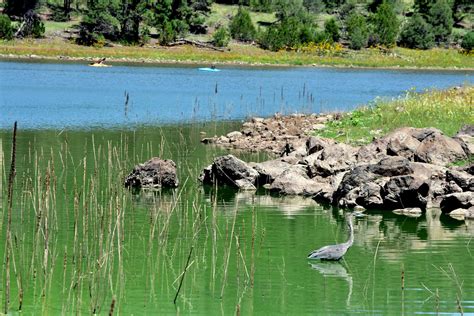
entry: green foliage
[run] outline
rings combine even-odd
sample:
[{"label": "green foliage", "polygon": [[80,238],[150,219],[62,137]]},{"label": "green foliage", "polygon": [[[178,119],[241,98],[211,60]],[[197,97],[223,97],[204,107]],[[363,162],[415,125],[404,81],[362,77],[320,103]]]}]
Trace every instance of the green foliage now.
[{"label": "green foliage", "polygon": [[332,18],[330,19],[325,21],[324,28],[324,32],[329,40],[334,42],[338,42],[340,38],[340,36],[339,27],[334,18]]},{"label": "green foliage", "polygon": [[215,46],[220,47],[224,47],[228,46],[230,39],[230,35],[228,31],[225,27],[221,27],[217,29],[213,35],[213,42]]},{"label": "green foliage", "polygon": [[409,20],[404,26],[400,35],[399,44],[401,46],[414,49],[428,49],[434,47],[434,36],[431,29],[431,25],[426,22],[420,14],[416,13]]},{"label": "green foliage", "polygon": [[350,42],[349,46],[352,49],[359,50],[367,45],[368,37],[368,30],[367,23],[365,17],[357,13],[352,13],[348,18],[346,23],[347,25],[348,38]]},{"label": "green foliage", "polygon": [[374,44],[380,44],[389,47],[395,46],[399,28],[399,24],[393,5],[389,2],[385,1],[380,5],[378,6],[376,12],[372,18],[372,23],[373,31],[372,33],[376,39]]},{"label": "green foliage", "polygon": [[440,43],[445,43],[448,41],[452,31],[452,26],[454,22],[452,16],[452,10],[450,6],[446,0],[438,0],[431,6],[427,20],[432,26],[432,30],[435,37],[435,41],[439,44]]},{"label": "green foliage", "polygon": [[79,36],[77,40],[78,44],[89,46],[93,45],[100,46],[107,40],[117,40],[120,36],[120,23],[118,19],[114,17],[114,13],[118,11],[116,7],[107,5],[105,2],[98,2],[93,5],[90,5],[79,26]]},{"label": "green foliage", "polygon": [[468,53],[473,51],[474,49],[474,31],[469,31],[471,32],[466,33],[461,44],[461,47]]},{"label": "green foliage", "polygon": [[0,39],[2,39],[11,40],[13,37],[13,29],[12,27],[10,18],[6,15],[2,14],[0,14]]},{"label": "green foliage", "polygon": [[273,1],[271,0],[249,0],[249,4],[250,8],[254,11],[266,12],[270,12],[272,10],[273,6]]},{"label": "green foliage", "polygon": [[414,0],[414,4],[413,7],[415,11],[419,13],[423,16],[425,16],[429,15],[429,12],[433,3],[433,0]]},{"label": "green foliage", "polygon": [[471,85],[458,89],[453,89],[421,93],[409,92],[406,97],[391,101],[377,100],[365,107],[360,108],[345,116],[340,120],[330,122],[325,129],[319,132],[319,136],[336,138],[338,140],[358,143],[362,140],[368,143],[373,139],[374,135],[382,135],[398,128],[407,126],[424,128],[433,127],[440,129],[447,135],[454,135],[466,122],[466,117],[472,117],[472,110],[469,106],[474,95],[474,89]]},{"label": "green foliage", "polygon": [[260,44],[264,47],[273,51],[277,51],[281,49],[295,47],[301,44],[309,43],[314,40],[316,33],[315,29],[312,25],[303,23],[300,19],[294,16],[285,19],[279,23],[270,26],[260,40]]},{"label": "green foliage", "polygon": [[330,12],[331,12],[345,4],[348,1],[346,0],[323,0],[323,2],[329,13]]},{"label": "green foliage", "polygon": [[314,41],[316,34],[316,28],[311,16],[303,6],[301,1],[289,1],[281,0],[278,4],[278,10],[276,14],[278,19],[277,22],[269,26],[267,30],[264,32],[259,41],[262,47],[275,51],[285,48],[290,48]]},{"label": "green foliage", "polygon": [[233,18],[229,26],[232,38],[243,41],[251,41],[255,39],[256,34],[256,30],[252,22],[249,12],[244,7],[239,7],[237,14]]}]

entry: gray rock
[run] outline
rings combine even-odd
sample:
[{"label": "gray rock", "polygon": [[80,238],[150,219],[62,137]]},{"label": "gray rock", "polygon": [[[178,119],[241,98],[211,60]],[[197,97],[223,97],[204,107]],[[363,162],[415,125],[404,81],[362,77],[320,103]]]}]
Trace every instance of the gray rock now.
[{"label": "gray rock", "polygon": [[445,165],[449,163],[457,160],[466,159],[467,157],[463,149],[460,144],[453,139],[441,134],[433,133],[423,139],[415,154],[415,159],[416,161],[440,165]]},{"label": "gray rock", "polygon": [[375,163],[379,161],[383,157],[387,156],[387,143],[385,139],[376,139],[371,143],[363,146],[359,148],[356,156],[358,164],[365,163]]},{"label": "gray rock", "polygon": [[381,159],[378,163],[371,165],[369,170],[373,173],[379,175],[388,177],[395,176],[405,175],[414,173],[412,168],[411,168],[409,160],[403,157],[386,157]]},{"label": "gray rock", "polygon": [[321,176],[325,177],[330,176],[335,174],[349,169],[356,164],[356,158],[357,148],[353,147],[349,145],[336,143],[336,144],[327,147],[322,150],[318,160],[315,161],[313,166],[310,166],[311,174],[313,176]]},{"label": "gray rock", "polygon": [[135,166],[132,172],[125,178],[125,187],[142,188],[174,188],[178,186],[179,182],[177,177],[176,164],[171,160],[163,160],[157,157],[154,157],[142,164]]},{"label": "gray rock", "polygon": [[226,136],[227,138],[231,140],[236,140],[234,139],[238,138],[242,137],[242,133],[239,131],[235,131],[228,133]]},{"label": "gray rock", "polygon": [[473,136],[474,138],[474,125],[465,125],[457,132],[456,136],[464,135]]},{"label": "gray rock", "polygon": [[398,129],[386,136],[387,142],[387,154],[394,156],[401,156],[406,158],[410,160],[414,160],[415,153],[417,149],[421,142],[419,141],[409,133],[408,129],[404,128],[405,129]]},{"label": "gray rock", "polygon": [[329,146],[336,144],[335,140],[318,137],[312,136],[306,140],[306,145],[307,155],[310,155],[314,153],[322,150]]},{"label": "gray rock", "polygon": [[444,134],[438,129],[434,128],[408,128],[406,129],[410,129],[410,131],[411,135],[419,141],[421,142],[427,138],[428,137],[434,135],[440,135]]},{"label": "gray rock", "polygon": [[390,209],[417,207],[425,210],[428,200],[429,188],[429,184],[422,180],[409,175],[400,176],[393,177],[384,185],[384,207]]},{"label": "gray rock", "polygon": [[268,183],[272,183],[278,176],[282,174],[285,170],[290,168],[293,165],[280,159],[271,160],[260,163],[251,163],[248,165],[252,167],[259,173],[258,184],[263,185]]},{"label": "gray rock", "polygon": [[466,154],[467,155],[474,155],[474,137],[470,135],[466,135],[462,134],[463,135],[458,135],[454,137],[454,141],[455,139],[461,146]]},{"label": "gray rock", "polygon": [[304,166],[299,166],[297,165],[285,170],[283,173],[276,177],[274,181],[269,187],[270,190],[277,193],[289,195],[307,195],[309,196],[314,195],[325,189],[329,190],[330,185],[327,183],[323,183],[314,181],[307,176]]},{"label": "gray rock", "polygon": [[452,181],[456,183],[462,190],[463,191],[474,191],[474,176],[466,172],[453,170],[447,170],[446,173],[446,181]]},{"label": "gray rock", "polygon": [[471,208],[474,204],[474,192],[469,191],[469,192],[454,193],[444,196],[440,204],[441,210],[444,213],[449,213],[454,210],[459,208],[466,209]]},{"label": "gray rock", "polygon": [[[257,179],[259,175],[259,173],[248,165],[248,164],[232,155],[228,155],[215,158],[212,167],[212,176],[215,181],[220,184],[226,184],[238,188],[247,188],[249,183],[255,185]],[[246,180],[244,181],[237,182],[237,180]],[[240,187],[243,185],[245,187]]]}]

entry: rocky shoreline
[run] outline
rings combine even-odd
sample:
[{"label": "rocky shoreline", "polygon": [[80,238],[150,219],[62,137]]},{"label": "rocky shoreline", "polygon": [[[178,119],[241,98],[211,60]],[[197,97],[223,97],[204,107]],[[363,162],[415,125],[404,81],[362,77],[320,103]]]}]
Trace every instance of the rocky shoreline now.
[{"label": "rocky shoreline", "polygon": [[[314,131],[323,128],[329,121],[341,119],[339,114],[321,116],[305,115],[276,116],[269,118],[254,118],[243,124],[241,130],[231,132],[226,135],[202,139],[202,143],[249,151],[266,151],[273,154],[274,159],[262,162],[245,162],[230,154],[216,157],[210,165],[202,170],[199,179],[202,184],[213,185],[224,185],[247,191],[256,190],[261,187],[279,195],[311,197],[318,202],[323,202],[360,212],[368,209],[387,210],[409,216],[419,216],[428,208],[440,208],[442,212],[459,219],[474,219],[474,166],[472,159],[474,152],[474,126],[465,126],[453,137],[446,136],[440,130],[433,128],[399,128],[382,137],[374,138],[370,144],[356,146],[337,142],[333,139],[309,136]],[[125,180],[125,187],[174,188],[178,186],[176,163],[155,157],[144,163],[136,166]],[[461,160],[471,161],[463,167],[457,167],[452,164]]]},{"label": "rocky shoreline", "polygon": [[218,157],[200,174],[200,180],[203,184],[226,185],[243,190],[254,190],[261,187],[282,195],[300,195],[307,196],[345,208],[360,210],[371,209],[386,209],[409,215],[420,214],[430,207],[440,207],[443,213],[448,213],[459,218],[474,218],[474,164],[461,167],[448,166],[456,161],[470,159],[474,153],[474,126],[466,126],[453,137],[446,136],[440,130],[433,128],[400,128],[382,137],[376,138],[369,144],[361,146],[352,146],[329,139],[307,135],[312,131],[324,128],[324,124],[331,120],[338,119],[338,115],[319,116],[313,115],[301,115],[281,116],[277,115],[268,119],[255,118],[243,124],[242,129],[223,136],[202,139],[203,143],[251,151],[265,150],[274,154],[278,158],[260,163],[245,162],[231,155]]}]

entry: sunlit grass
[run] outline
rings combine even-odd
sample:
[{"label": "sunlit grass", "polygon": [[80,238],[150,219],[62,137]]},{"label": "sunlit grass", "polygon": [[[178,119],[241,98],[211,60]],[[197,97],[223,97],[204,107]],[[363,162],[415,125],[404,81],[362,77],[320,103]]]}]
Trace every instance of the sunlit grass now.
[{"label": "sunlit grass", "polygon": [[408,92],[405,97],[392,101],[377,101],[371,105],[363,107],[347,115],[343,119],[330,123],[327,128],[320,132],[320,136],[335,138],[341,141],[356,143],[369,143],[375,135],[382,135],[400,127],[434,127],[439,129],[447,135],[452,136],[465,124],[474,124],[474,86],[465,86],[465,87],[446,90],[436,90],[424,93]]}]

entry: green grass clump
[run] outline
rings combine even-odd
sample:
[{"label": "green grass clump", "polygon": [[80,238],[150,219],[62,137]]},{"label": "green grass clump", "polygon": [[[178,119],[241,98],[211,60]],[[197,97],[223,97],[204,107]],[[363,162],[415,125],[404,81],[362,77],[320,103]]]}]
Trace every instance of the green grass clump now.
[{"label": "green grass clump", "polygon": [[360,108],[345,116],[340,120],[330,122],[325,129],[318,133],[319,136],[333,138],[337,140],[352,143],[369,143],[375,136],[380,136],[401,127],[415,127],[419,128],[430,127],[438,128],[447,135],[452,136],[465,124],[474,124],[474,86],[465,86],[446,90],[435,90],[423,93],[419,93],[412,91],[408,92],[405,97],[391,101],[377,100],[373,104]]}]

